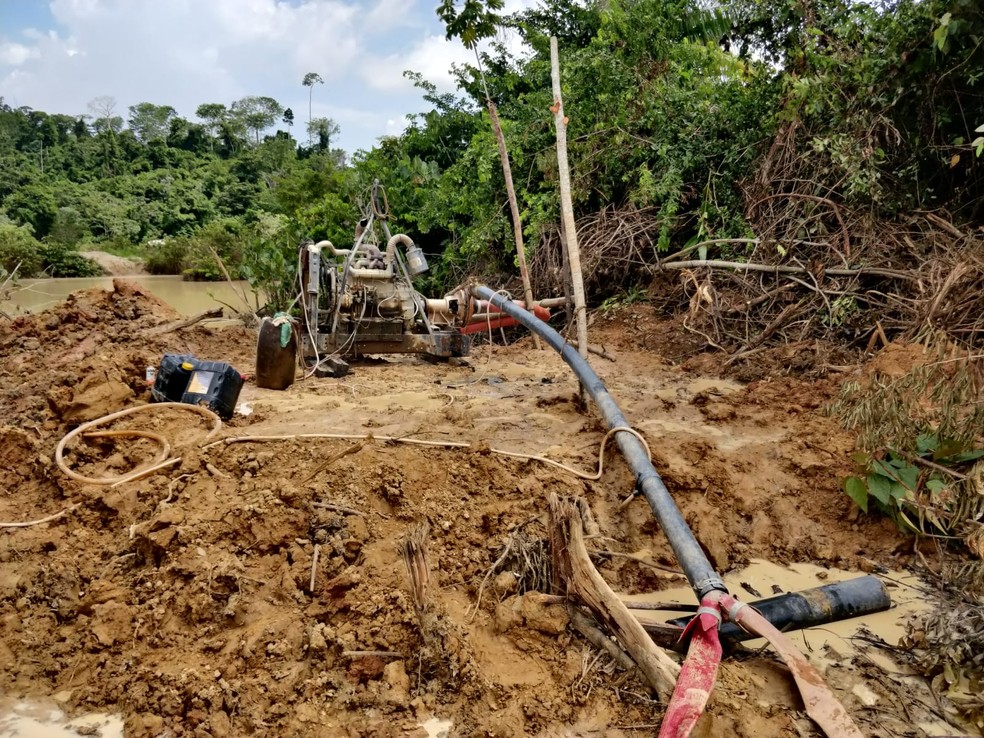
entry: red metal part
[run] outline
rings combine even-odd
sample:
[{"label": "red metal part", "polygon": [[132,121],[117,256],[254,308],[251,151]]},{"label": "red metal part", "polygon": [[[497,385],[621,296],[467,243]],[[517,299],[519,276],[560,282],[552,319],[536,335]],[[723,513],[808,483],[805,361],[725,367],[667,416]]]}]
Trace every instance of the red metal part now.
[{"label": "red metal part", "polygon": [[688,652],[660,728],[659,738],[687,738],[703,711],[713,689],[722,655],[722,648],[718,633],[721,617],[718,604],[714,597],[707,597],[701,602],[702,607],[697,616],[690,621],[682,637],[691,636]]}]

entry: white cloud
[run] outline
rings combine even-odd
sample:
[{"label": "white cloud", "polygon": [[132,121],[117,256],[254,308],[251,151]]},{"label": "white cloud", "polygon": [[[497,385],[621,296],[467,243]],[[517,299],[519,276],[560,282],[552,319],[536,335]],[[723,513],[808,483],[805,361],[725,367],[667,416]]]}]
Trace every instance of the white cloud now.
[{"label": "white cloud", "polygon": [[452,64],[468,61],[473,55],[457,40],[448,40],[442,35],[429,35],[421,40],[407,53],[396,53],[372,60],[361,71],[361,76],[365,82],[376,90],[387,92],[413,89],[413,83],[402,75],[406,69],[421,73],[425,79],[433,83],[442,91],[454,90],[455,86],[450,70]]},{"label": "white cloud", "polygon": [[339,144],[350,149],[370,146],[377,137],[399,131],[407,113],[423,109],[420,93],[401,75],[406,68],[418,71],[445,91],[454,87],[448,70],[452,62],[467,60],[470,54],[457,42],[447,42],[434,12],[433,0],[74,0],[49,0],[53,28],[5,28],[0,43],[0,89],[9,104],[68,114],[86,113],[88,100],[107,94],[117,99],[117,113],[125,117],[127,107],[142,101],[171,105],[189,119],[203,102],[229,103],[245,95],[269,95],[295,111],[297,136],[307,119],[309,90],[300,84],[305,72],[317,71],[326,82],[313,88],[313,114],[333,117],[343,126]]},{"label": "white cloud", "polygon": [[38,54],[37,49],[13,42],[0,42],[0,65],[18,66],[23,64],[28,60],[32,58],[36,58]]}]

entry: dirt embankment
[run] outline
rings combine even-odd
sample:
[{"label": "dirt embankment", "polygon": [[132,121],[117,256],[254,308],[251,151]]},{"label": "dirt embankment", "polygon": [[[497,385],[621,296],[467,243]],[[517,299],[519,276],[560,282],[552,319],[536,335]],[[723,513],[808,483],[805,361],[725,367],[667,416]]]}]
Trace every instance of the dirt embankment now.
[{"label": "dirt embankment", "polygon": [[[183,462],[164,474],[112,488],[76,484],[53,467],[52,452],[61,435],[80,422],[148,399],[142,375],[166,350],[192,353],[251,371],[255,336],[248,330],[196,328],[147,339],[140,331],[176,318],[172,310],[122,282],[113,293],[82,293],[54,311],[0,323],[0,465],[6,474],[0,520],[35,520],[78,501],[81,507],[57,522],[0,532],[0,682],[8,694],[61,695],[74,709],[105,708],[123,711],[129,735],[425,735],[427,719],[450,720],[453,736],[635,736],[660,720],[661,708],[635,678],[619,673],[568,627],[564,609],[518,593],[515,576],[490,579],[474,612],[483,580],[511,532],[522,526],[531,541],[540,540],[547,493],[586,496],[605,536],[598,566],[614,588],[628,594],[659,591],[681,583],[671,551],[643,500],[623,504],[633,476],[613,453],[599,482],[586,482],[556,468],[494,455],[489,447],[540,453],[585,469],[595,463],[601,425],[575,408],[576,384],[556,355],[519,346],[475,350],[471,369],[428,365],[411,357],[363,363],[345,380],[310,380],[281,393],[244,388],[252,415],[234,420],[224,434],[352,433],[472,441],[472,451],[369,442],[350,453],[356,441],[307,439],[198,447],[206,432],[198,420],[170,411],[120,423],[168,434]],[[839,487],[852,443],[819,409],[833,385],[783,378],[743,385],[687,372],[651,351],[626,348],[615,363],[599,362],[602,377],[652,447],[655,462],[714,564],[725,572],[757,558],[869,570],[873,561],[897,570],[908,562],[908,544],[885,520],[856,518]],[[726,665],[700,730],[704,736],[813,735],[783,668],[766,653]],[[422,640],[397,542],[414,522],[427,522],[436,631]],[[122,472],[151,455],[151,447],[92,438],[69,454],[70,463],[84,471]],[[828,668],[828,676],[857,720],[879,734],[904,734],[905,721],[887,718],[850,691],[860,668],[848,658]],[[896,707],[898,695],[874,683],[881,706]],[[601,340],[617,346],[620,333],[600,327]]]},{"label": "dirt embankment", "polygon": [[111,276],[127,276],[146,273],[142,260],[123,257],[101,251],[85,251],[80,254],[96,263],[102,269],[104,274]]}]

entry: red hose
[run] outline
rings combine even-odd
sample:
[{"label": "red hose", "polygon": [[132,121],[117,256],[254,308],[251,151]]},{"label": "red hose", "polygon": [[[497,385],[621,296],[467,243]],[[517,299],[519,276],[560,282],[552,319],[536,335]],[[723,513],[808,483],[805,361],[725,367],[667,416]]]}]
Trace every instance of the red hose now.
[{"label": "red hose", "polygon": [[819,673],[786,635],[780,631],[759,612],[735,599],[732,595],[716,591],[709,596],[716,599],[717,606],[728,611],[729,619],[746,630],[766,638],[789,668],[804,702],[807,714],[819,725],[828,738],[864,738],[862,733]]},{"label": "red hose", "polygon": [[479,333],[498,328],[512,327],[519,324],[514,318],[507,317],[489,321],[484,320],[479,322],[471,323],[461,328],[461,334]]},{"label": "red hose", "polygon": [[[515,318],[503,317],[492,320],[482,319],[469,323],[461,329],[461,334],[466,334],[477,333],[497,328],[513,327],[519,324]],[[549,309],[536,305],[533,311],[534,315],[544,321],[548,320],[551,315]],[[504,315],[506,314],[492,306],[488,305],[487,312],[491,315]]]},{"label": "red hose", "polygon": [[703,598],[697,615],[688,624],[682,637],[691,636],[688,652],[660,727],[659,738],[685,738],[689,735],[704,709],[714,686],[723,651],[717,631],[721,622],[720,605],[713,596]]},{"label": "red hose", "polygon": [[[492,304],[486,301],[476,301],[474,312],[486,312],[494,314],[504,312]],[[539,320],[547,321],[551,316],[550,309],[536,304],[532,312]],[[521,301],[515,301],[516,305],[525,308],[525,303]]]}]

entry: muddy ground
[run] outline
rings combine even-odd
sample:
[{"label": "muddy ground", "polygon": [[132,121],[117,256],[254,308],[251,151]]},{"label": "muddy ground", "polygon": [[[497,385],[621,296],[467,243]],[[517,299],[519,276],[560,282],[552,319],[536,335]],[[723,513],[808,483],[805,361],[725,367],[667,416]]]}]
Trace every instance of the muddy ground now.
[{"label": "muddy ground", "polygon": [[[194,327],[158,336],[149,330],[179,317],[168,306],[120,281],[115,292],[82,292],[55,310],[0,323],[0,521],[33,520],[81,503],[62,519],[32,527],[0,530],[0,695],[54,697],[71,711],[120,711],[131,736],[427,736],[441,720],[455,736],[654,736],[663,709],[638,679],[620,672],[568,627],[565,609],[516,592],[515,576],[490,577],[475,612],[481,584],[511,532],[522,526],[536,553],[548,493],[585,496],[604,534],[598,568],[617,592],[656,593],[683,583],[668,545],[643,499],[622,504],[634,480],[614,452],[599,482],[585,482],[558,468],[490,454],[489,447],[541,454],[586,470],[596,463],[602,427],[595,413],[577,410],[575,380],[556,355],[529,344],[476,348],[468,366],[432,365],[411,356],[364,361],[344,380],[311,379],[279,393],[246,385],[241,396],[253,413],[230,421],[219,436],[330,433],[470,441],[475,449],[457,450],[339,439],[264,441],[199,448],[207,430],[193,414],[169,410],[138,414],[114,425],[164,432],[183,461],[158,475],[110,489],[72,482],[51,461],[57,440],[78,423],[149,400],[143,372],[166,352],[190,353],[252,371],[255,335],[241,326]],[[618,362],[592,362],[652,451],[655,463],[715,566],[727,573],[760,558],[781,564],[807,562],[846,571],[902,570],[913,564],[911,543],[885,520],[857,515],[838,485],[849,469],[852,439],[821,411],[837,382],[787,377],[780,360],[748,385],[714,375],[715,362],[659,349],[666,330],[652,311],[638,307],[594,321],[594,338],[615,352]],[[864,642],[849,650],[825,645],[822,633],[811,639],[810,653],[868,736],[933,735],[944,709],[899,666],[879,668]],[[698,736],[817,736],[784,668],[767,650],[726,662]],[[428,523],[432,606],[438,628],[423,640],[398,544],[412,523]],[[67,459],[79,472],[121,474],[152,455],[151,443],[101,439],[79,444]],[[310,587],[315,545],[320,554]]]}]

